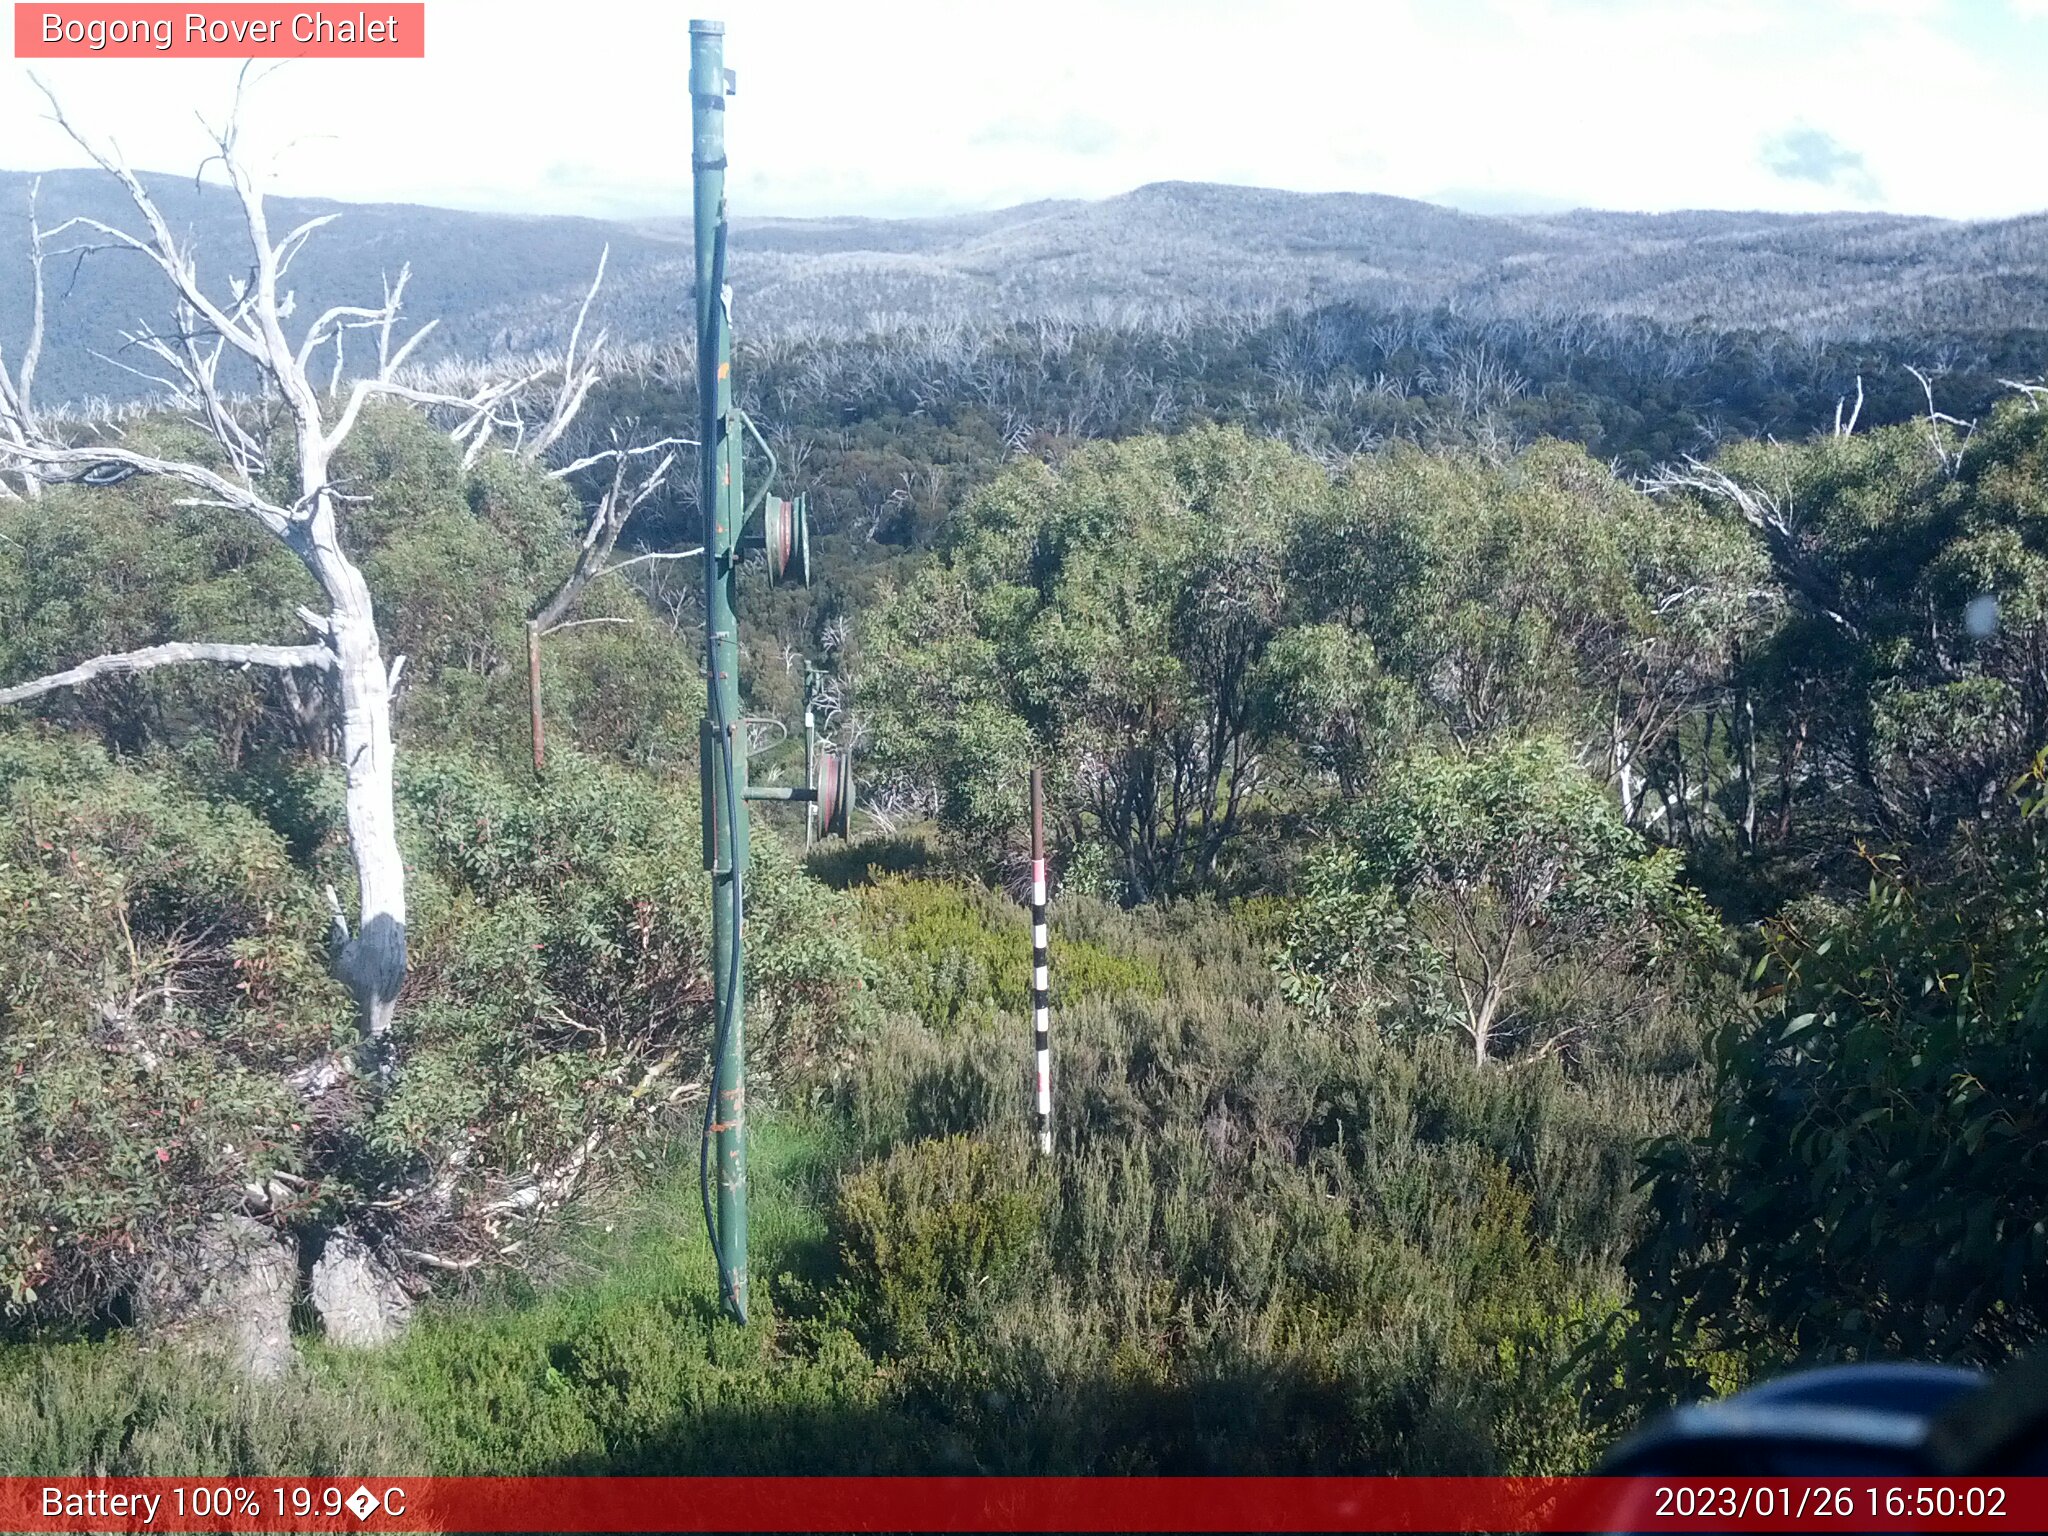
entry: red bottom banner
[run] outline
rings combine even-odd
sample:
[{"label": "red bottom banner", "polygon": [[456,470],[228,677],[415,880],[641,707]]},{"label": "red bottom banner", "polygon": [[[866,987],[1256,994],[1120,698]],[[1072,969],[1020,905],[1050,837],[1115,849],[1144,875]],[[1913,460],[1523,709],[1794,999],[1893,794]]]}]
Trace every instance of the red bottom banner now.
[{"label": "red bottom banner", "polygon": [[1441,1478],[898,1478],[361,1478],[344,1479],[0,1478],[0,1532],[1389,1532],[2048,1531],[2048,1478],[1959,1479]]}]

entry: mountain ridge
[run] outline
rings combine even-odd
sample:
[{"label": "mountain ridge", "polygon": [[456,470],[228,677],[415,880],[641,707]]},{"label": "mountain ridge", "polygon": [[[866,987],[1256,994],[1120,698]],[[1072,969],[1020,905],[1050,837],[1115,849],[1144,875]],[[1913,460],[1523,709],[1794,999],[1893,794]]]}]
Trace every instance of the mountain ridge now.
[{"label": "mountain ridge", "polygon": [[[849,333],[905,321],[995,323],[1056,317],[1147,323],[1169,316],[1349,303],[1401,312],[1435,308],[1513,319],[1574,315],[1626,317],[1723,330],[1779,328],[1822,339],[2048,328],[2048,212],[1980,222],[1852,211],[1806,214],[1719,210],[1478,213],[1372,192],[1305,193],[1214,183],[1163,181],[1100,200],[1052,199],[983,211],[922,217],[735,217],[731,268],[737,302],[754,334]],[[512,354],[558,345],[603,248],[612,252],[595,318],[621,343],[661,344],[687,331],[692,254],[686,218],[606,220],[574,215],[480,213],[407,203],[274,197],[279,222],[338,212],[293,270],[306,302],[359,300],[409,261],[411,314],[442,321],[428,356]],[[90,354],[116,350],[121,327],[164,315],[163,297],[138,262],[107,252],[52,261],[50,333],[41,392],[45,401],[136,394],[141,383]],[[234,270],[241,243],[236,203],[222,186],[149,172],[142,178],[215,280]],[[17,353],[27,313],[26,194],[35,173],[0,171],[0,346]],[[44,224],[81,214],[121,224],[131,216],[120,189],[96,170],[42,172]]]}]

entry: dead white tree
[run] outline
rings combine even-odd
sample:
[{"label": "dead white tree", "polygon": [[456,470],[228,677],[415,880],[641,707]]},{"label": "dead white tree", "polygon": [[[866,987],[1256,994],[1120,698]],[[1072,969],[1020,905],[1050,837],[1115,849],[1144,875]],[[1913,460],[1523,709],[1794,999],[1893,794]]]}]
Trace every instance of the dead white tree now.
[{"label": "dead white tree", "polygon": [[1859,627],[1847,613],[1834,581],[1815,557],[1812,542],[1797,525],[1790,485],[1779,492],[1739,481],[1719,468],[1688,455],[1681,466],[1665,466],[1642,483],[1649,494],[1689,493],[1708,503],[1730,507],[1762,537],[1776,572],[1796,596],[1847,634],[1860,637]]},{"label": "dead white tree", "polygon": [[[41,180],[32,181],[28,198],[29,254],[31,285],[29,327],[18,366],[10,373],[4,353],[0,350],[0,442],[24,445],[35,432],[33,385],[42,347],[45,324],[44,243],[37,207]],[[34,466],[22,461],[14,468],[21,487],[18,492],[0,475],[0,499],[36,498],[42,481]]]},{"label": "dead white tree", "polygon": [[1854,407],[1849,411],[1845,422],[1843,409],[1847,402],[1846,396],[1838,398],[1835,415],[1833,435],[1839,438],[1853,435],[1864,404],[1864,391],[1863,378],[1860,374],[1856,376],[1856,394]]},{"label": "dead white tree", "polygon": [[[661,489],[675,463],[677,449],[695,446],[694,441],[673,437],[626,447],[613,429],[609,448],[579,456],[549,472],[564,481],[602,465],[610,465],[611,475],[594,503],[589,504],[574,566],[527,621],[528,685],[533,764],[536,775],[545,769],[545,743],[541,640],[551,634],[583,624],[627,622],[613,617],[572,618],[585,590],[596,580],[642,564],[695,558],[702,549],[670,553],[644,553],[614,562],[617,543],[632,515]],[[536,466],[564,444],[594,388],[605,378],[607,333],[601,330],[586,346],[582,338],[610,258],[608,244],[602,249],[594,276],[579,306],[558,366],[546,359],[522,375],[499,381],[477,397],[483,403],[452,434],[469,445],[463,462],[467,468],[500,430],[508,437],[507,453]],[[530,428],[522,408],[528,389],[555,376],[546,417]],[[659,454],[650,470],[645,464]]]},{"label": "dead white tree", "polygon": [[[193,252],[179,242],[149,191],[114,150],[102,148],[70,123],[53,93],[43,86],[55,121],[93,161],[121,184],[142,224],[141,235],[91,217],[73,218],[47,232],[47,239],[77,231],[80,255],[102,250],[137,255],[156,268],[170,290],[177,323],[168,335],[144,328],[129,339],[158,364],[169,396],[223,449],[226,469],[139,452],[118,442],[61,435],[18,409],[0,440],[0,468],[41,481],[104,485],[140,474],[165,478],[190,489],[184,503],[250,518],[294,554],[318,586],[324,607],[298,609],[314,640],[302,645],[166,644],[99,658],[0,692],[0,702],[17,702],[92,678],[199,661],[309,670],[326,674],[339,707],[348,836],[357,883],[354,926],[331,888],[335,970],[354,995],[371,1060],[388,1069],[385,1043],[406,969],[406,877],[396,833],[391,694],[404,657],[386,663],[368,583],[342,543],[344,511],[353,500],[334,480],[333,461],[372,399],[391,397],[456,411],[458,441],[488,437],[494,409],[517,386],[503,382],[464,400],[401,384],[398,372],[432,325],[393,345],[405,280],[387,284],[381,306],[338,305],[317,316],[295,346],[283,327],[296,305],[285,278],[311,236],[336,215],[317,217],[274,237],[258,182],[238,143],[240,93],[224,127],[213,132],[217,161],[241,207],[251,266],[218,298],[202,285]],[[323,395],[309,376],[321,348],[363,328],[379,338],[376,372]],[[232,356],[252,371],[285,414],[276,432],[226,389],[221,365]],[[272,441],[291,459],[289,500],[272,490]],[[11,394],[26,398],[19,376]]]},{"label": "dead white tree", "polygon": [[[1905,365],[1905,370],[1921,384],[1927,405],[1926,419],[1931,447],[1945,474],[1952,477],[1960,466],[1962,458],[1961,447],[1950,449],[1942,430],[1944,424],[1961,430],[1962,441],[1966,442],[1974,430],[1974,424],[1940,411],[1936,408],[1932,378],[1914,366]],[[1937,377],[1942,370],[1937,369]]]},{"label": "dead white tree", "polygon": [[2027,402],[2031,411],[2038,412],[2042,409],[2042,400],[2048,397],[2048,384],[2027,382],[2001,378],[1999,382],[2002,386],[2018,392]]},{"label": "dead white tree", "polygon": [[[614,561],[613,556],[620,536],[634,513],[661,489],[676,461],[676,448],[693,445],[675,437],[633,447],[620,446],[614,433],[614,447],[577,460],[553,472],[560,479],[609,461],[611,477],[595,504],[590,507],[574,566],[527,622],[529,699],[533,766],[537,775],[545,769],[545,742],[540,641],[548,635],[580,624],[624,621],[604,618],[571,618],[586,589],[595,581],[642,564],[693,559],[702,553],[701,547],[681,552],[645,553]],[[558,407],[550,425],[557,435],[569,423]],[[636,462],[660,454],[652,468],[636,475]],[[573,364],[573,335],[569,354]]]},{"label": "dead white tree", "polygon": [[590,392],[604,375],[603,357],[608,333],[601,330],[581,358],[577,354],[590,309],[600,290],[608,263],[609,249],[608,243],[601,251],[596,273],[579,307],[564,351],[560,380],[546,421],[516,451],[530,463],[538,463],[554,448],[577,417]]}]

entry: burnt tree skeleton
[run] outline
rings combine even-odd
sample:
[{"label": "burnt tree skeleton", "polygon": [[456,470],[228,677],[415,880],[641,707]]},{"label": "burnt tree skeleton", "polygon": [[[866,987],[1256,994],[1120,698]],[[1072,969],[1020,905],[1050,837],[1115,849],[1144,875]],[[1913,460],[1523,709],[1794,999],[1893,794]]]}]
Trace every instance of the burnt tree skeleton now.
[{"label": "burnt tree skeleton", "polygon": [[[39,178],[31,183],[28,199],[29,258],[31,285],[29,328],[19,361],[11,373],[4,354],[0,352],[0,444],[24,445],[37,430],[32,391],[45,331],[46,309],[44,273],[46,240],[38,218]],[[41,478],[33,464],[21,463],[12,467],[21,487],[18,491],[0,474],[0,499],[34,499],[40,492]]]},{"label": "burnt tree skeleton", "polygon": [[[609,464],[611,477],[588,512],[573,567],[526,622],[529,708],[534,773],[544,772],[545,756],[541,640],[551,634],[583,625],[627,622],[616,618],[571,618],[589,584],[639,565],[698,558],[702,550],[644,553],[613,561],[616,545],[632,515],[662,488],[675,463],[677,449],[695,447],[694,440],[671,437],[626,447],[614,430],[610,447],[579,457],[550,471],[553,478],[566,480],[580,472]],[[603,356],[607,335],[601,330],[581,357],[577,354],[589,312],[602,286],[609,255],[608,245],[601,253],[595,275],[579,307],[561,362],[560,381],[548,419],[530,440],[522,437],[514,452],[528,463],[537,463],[562,440],[603,373]],[[635,478],[636,462],[658,456],[652,468]]]},{"label": "burnt tree skeleton", "polygon": [[[522,381],[495,383],[467,399],[414,388],[396,377],[432,324],[393,344],[407,274],[387,284],[379,306],[338,305],[318,315],[295,347],[283,328],[296,298],[283,284],[294,258],[333,214],[309,220],[277,238],[271,232],[260,187],[238,144],[240,93],[224,127],[212,131],[217,161],[240,205],[252,265],[219,300],[202,285],[193,253],[180,244],[147,188],[114,149],[103,148],[75,127],[45,85],[54,120],[93,162],[120,183],[146,232],[139,235],[94,218],[76,217],[34,237],[38,271],[45,240],[76,232],[79,257],[102,251],[132,252],[156,267],[172,292],[178,324],[168,336],[143,327],[126,339],[158,364],[169,402],[221,446],[226,470],[136,451],[116,441],[74,441],[42,426],[26,405],[33,350],[10,388],[0,433],[0,468],[27,484],[108,484],[140,474],[172,480],[190,492],[181,505],[218,508],[251,519],[296,556],[322,593],[323,609],[298,609],[314,640],[302,645],[165,644],[98,658],[0,692],[0,703],[16,702],[99,676],[202,661],[327,672],[339,706],[348,839],[357,885],[354,924],[331,889],[334,967],[355,1001],[367,1054],[381,1071],[389,1068],[385,1044],[406,970],[406,879],[396,831],[391,695],[405,658],[386,662],[368,583],[341,540],[347,497],[333,480],[332,463],[372,399],[388,397],[454,410],[461,422],[451,435],[478,451]],[[270,455],[220,377],[227,356],[243,358],[288,417],[298,495],[285,503],[263,487]],[[318,351],[351,328],[376,332],[377,372],[341,387],[338,367],[324,399],[309,377]]]}]

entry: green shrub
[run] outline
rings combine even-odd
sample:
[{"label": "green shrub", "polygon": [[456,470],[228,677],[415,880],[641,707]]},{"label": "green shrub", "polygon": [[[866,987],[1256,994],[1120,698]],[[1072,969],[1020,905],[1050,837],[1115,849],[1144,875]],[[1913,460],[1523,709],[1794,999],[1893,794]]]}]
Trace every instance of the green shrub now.
[{"label": "green shrub", "polygon": [[76,1325],[106,1313],[161,1247],[274,1174],[306,1175],[313,1157],[303,1106],[286,1090],[281,1074],[326,1051],[353,1027],[346,997],[327,974],[316,897],[279,838],[241,806],[201,798],[173,779],[113,764],[95,749],[30,731],[0,732],[0,1104],[0,1310],[49,1323]]},{"label": "green shrub", "polygon": [[2023,818],[2017,830],[1992,832],[1947,882],[1917,885],[1892,861],[1876,860],[1864,904],[1813,929],[1795,920],[1772,925],[1753,979],[1763,988],[1753,1007],[1733,1012],[1715,1035],[1711,1122],[1697,1135],[1660,1138],[1646,1159],[1656,1218],[1632,1261],[1640,1319],[1633,1358],[1648,1389],[1664,1394],[1698,1390],[1701,1359],[1739,1343],[1752,1369],[1795,1358],[1934,1357],[1996,1365],[2039,1344],[2048,1331],[2042,1260],[2048,1257],[2048,1185],[2039,1151],[2048,1128],[2048,883],[2048,794],[2040,761],[2022,784]]},{"label": "green shrub", "polygon": [[[558,1167],[596,1132],[614,1164],[661,1148],[691,1125],[695,1111],[677,1091],[700,1072],[709,1047],[708,894],[702,877],[695,781],[658,778],[563,751],[546,779],[509,778],[467,757],[416,751],[402,769],[400,793],[425,875],[412,978],[396,1031],[405,1068],[369,1133],[390,1157],[417,1164],[462,1144],[476,1173],[457,1180],[464,1192],[499,1169]],[[803,877],[776,839],[759,837],[749,889],[749,1058],[762,1087],[837,1049],[859,1015],[870,971],[847,902]]]},{"label": "green shrub", "polygon": [[951,1137],[912,1143],[843,1180],[834,1216],[847,1282],[857,1297],[862,1319],[886,1347],[899,1347],[934,1332],[961,1328],[978,1310],[1001,1303],[1022,1278],[1043,1236],[1047,1199],[1044,1186],[1007,1144]]},{"label": "green shrub", "polygon": [[[1025,1012],[1030,1008],[1032,962],[1028,911],[979,886],[931,880],[885,878],[859,891],[862,909],[892,990],[888,1000],[910,1010],[936,1030],[949,1032],[992,1019],[998,1011]],[[1112,948],[1094,936],[1101,932],[1097,903],[1063,902],[1048,938],[1053,1005],[1069,1006],[1093,997],[1160,993],[1165,984],[1154,958]]]},{"label": "green shrub", "polygon": [[1556,742],[1535,739],[1446,757],[1424,752],[1389,770],[1376,790],[1343,812],[1337,837],[1310,861],[1302,894],[1274,956],[1289,995],[1321,1016],[1364,1017],[1397,1030],[1448,1023],[1465,1034],[1480,1061],[1518,1049],[1554,1050],[1593,1030],[1596,1014],[1580,1009],[1545,1040],[1531,997],[1598,955],[1610,970],[1644,978],[1672,974],[1671,961],[1709,957],[1723,946],[1720,925],[1699,895],[1681,880],[1682,861],[1673,849],[1654,849],[1624,822],[1603,788]]},{"label": "green shrub", "polygon": [[[886,1355],[915,1396],[956,1429],[963,1468],[1041,1472],[1560,1471],[1586,1468],[1612,1433],[1592,1390],[1603,1326],[1623,1295],[1620,1257],[1643,1212],[1632,1183],[1637,1142],[1691,1113],[1699,1063],[1683,1010],[1670,1000],[1575,1063],[1481,1069],[1448,1037],[1401,1043],[1304,1019],[1279,999],[1254,943],[1215,912],[1113,914],[1161,958],[1165,995],[1127,994],[1068,1007],[1055,1018],[1055,1125],[1060,1144],[1029,1287],[986,1286],[965,1300],[922,1265],[887,1297],[871,1279],[840,1292],[836,1312]],[[948,1030],[900,1019],[879,1035],[847,1087],[844,1105],[863,1147],[929,1133],[949,1115],[1004,1148],[1029,1124],[1028,1037],[999,1026]],[[924,1203],[870,1172],[862,1188],[873,1212]],[[902,1145],[874,1166],[928,1168],[948,1142]]]},{"label": "green shrub", "polygon": [[819,842],[806,856],[805,867],[816,879],[837,890],[876,884],[889,877],[916,876],[934,872],[941,854],[933,838],[914,829],[904,833],[869,834],[843,842],[833,838]]},{"label": "green shrub", "polygon": [[[294,1221],[365,1223],[413,1248],[458,1258],[499,1248],[474,1212],[484,1193],[570,1162],[594,1134],[601,1153],[582,1183],[657,1152],[691,1123],[688,1088],[709,1045],[706,896],[699,866],[694,781],[663,779],[563,752],[548,780],[508,779],[476,758],[422,749],[401,765],[402,842],[412,861],[411,971],[393,1038],[399,1064],[386,1094],[341,1090],[310,1106],[285,1079],[355,1040],[352,1009],[329,973],[319,879],[348,882],[332,774],[113,763],[98,749],[33,728],[0,731],[0,1167],[0,1296],[15,1327],[78,1326],[107,1315],[164,1245],[276,1176],[299,1181]],[[760,838],[750,893],[750,1051],[763,1088],[837,1049],[862,1012],[870,972],[848,902],[802,876],[776,840]],[[385,1202],[439,1178],[449,1200]]]}]

